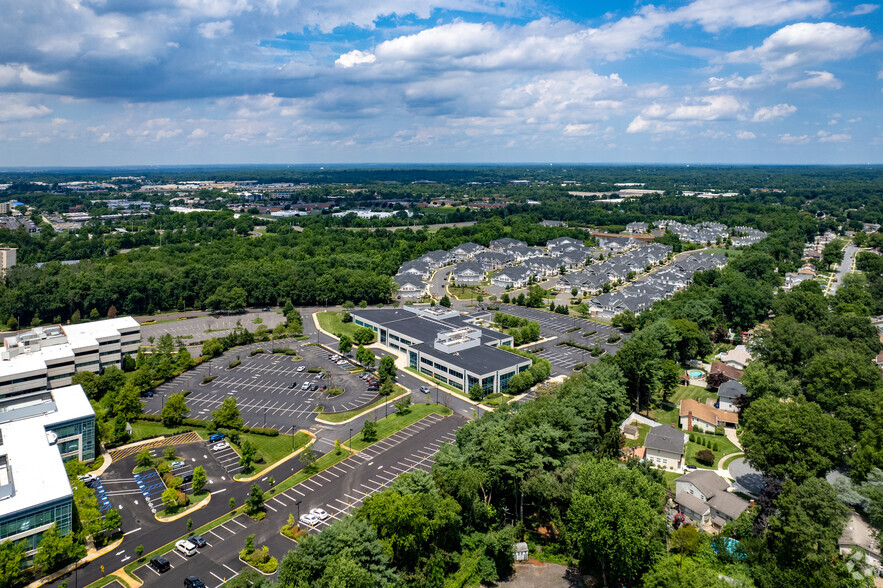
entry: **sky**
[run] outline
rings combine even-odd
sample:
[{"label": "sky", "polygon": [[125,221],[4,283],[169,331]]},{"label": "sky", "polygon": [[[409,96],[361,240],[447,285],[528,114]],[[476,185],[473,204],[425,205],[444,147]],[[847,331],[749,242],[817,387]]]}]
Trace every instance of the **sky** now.
[{"label": "sky", "polygon": [[883,11],[878,4],[824,0],[691,0],[646,2],[573,0],[0,0],[0,167],[276,163],[611,163],[850,164],[883,163]]}]

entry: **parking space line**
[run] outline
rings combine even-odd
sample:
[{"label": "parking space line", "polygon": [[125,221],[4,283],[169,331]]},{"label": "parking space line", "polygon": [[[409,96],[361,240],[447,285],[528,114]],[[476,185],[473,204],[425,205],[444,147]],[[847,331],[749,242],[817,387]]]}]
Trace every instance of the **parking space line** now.
[{"label": "parking space line", "polygon": [[228,522],[233,522],[243,528],[247,528],[247,526],[238,521],[238,517],[232,519]]}]

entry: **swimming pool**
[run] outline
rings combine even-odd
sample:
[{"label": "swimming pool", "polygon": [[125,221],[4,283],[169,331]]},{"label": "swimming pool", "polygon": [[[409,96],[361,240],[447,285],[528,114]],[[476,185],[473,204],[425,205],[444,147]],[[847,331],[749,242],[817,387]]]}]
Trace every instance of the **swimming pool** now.
[{"label": "swimming pool", "polygon": [[690,370],[689,369],[688,374],[691,379],[700,379],[704,377],[704,373],[700,370]]}]

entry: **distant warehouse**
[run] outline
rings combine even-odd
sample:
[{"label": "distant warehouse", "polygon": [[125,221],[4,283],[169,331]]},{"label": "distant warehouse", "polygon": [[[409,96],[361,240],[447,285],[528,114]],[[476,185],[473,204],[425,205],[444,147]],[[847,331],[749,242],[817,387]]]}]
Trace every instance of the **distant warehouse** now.
[{"label": "distant warehouse", "polygon": [[506,392],[511,376],[530,368],[531,360],[498,348],[502,346],[512,346],[513,338],[509,335],[472,324],[457,311],[445,309],[405,307],[398,309],[371,309],[352,311],[354,324],[370,328],[378,334],[379,343],[383,346],[406,355],[411,368],[466,393],[475,384],[479,384],[486,394]]}]

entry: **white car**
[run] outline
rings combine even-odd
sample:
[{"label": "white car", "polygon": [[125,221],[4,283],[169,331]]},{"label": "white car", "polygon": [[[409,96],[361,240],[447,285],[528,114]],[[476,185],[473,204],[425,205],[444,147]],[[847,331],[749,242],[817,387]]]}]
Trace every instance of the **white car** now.
[{"label": "white car", "polygon": [[304,368],[306,367],[302,365],[297,367],[296,371],[300,373],[300,372],[304,372],[306,368]]},{"label": "white car", "polygon": [[299,520],[303,525],[313,526],[317,524],[319,520],[315,515],[307,513],[300,516]]},{"label": "white car", "polygon": [[197,553],[197,548],[194,544],[187,540],[179,540],[176,544],[175,549],[180,553],[185,556],[190,557]]},{"label": "white car", "polygon": [[219,451],[225,449],[229,446],[226,442],[222,442],[215,444],[212,448],[213,451]]},{"label": "white car", "polygon": [[173,461],[170,465],[171,468],[174,469],[185,466],[186,465],[184,461],[179,460],[177,461]]},{"label": "white car", "polygon": [[308,390],[310,386],[310,382],[308,381],[306,381],[302,384],[301,389],[302,390]]},{"label": "white car", "polygon": [[337,365],[341,366],[345,366],[348,365],[349,362],[345,360],[339,360],[341,361],[337,361]]},{"label": "white car", "polygon": [[327,512],[320,508],[312,508],[309,513],[315,517],[320,520],[326,520],[329,516]]}]

